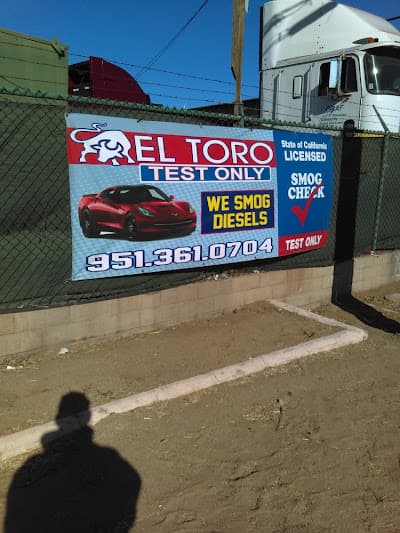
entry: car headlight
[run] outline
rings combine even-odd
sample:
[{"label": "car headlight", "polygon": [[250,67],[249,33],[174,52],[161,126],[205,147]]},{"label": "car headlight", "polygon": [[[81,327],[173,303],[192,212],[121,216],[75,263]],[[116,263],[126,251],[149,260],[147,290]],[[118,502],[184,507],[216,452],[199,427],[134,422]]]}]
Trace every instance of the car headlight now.
[{"label": "car headlight", "polygon": [[143,215],[149,217],[154,217],[155,215],[151,212],[145,208],[141,207],[138,207],[138,211]]},{"label": "car headlight", "polygon": [[189,204],[188,208],[190,213],[194,213],[195,211],[191,204]]}]

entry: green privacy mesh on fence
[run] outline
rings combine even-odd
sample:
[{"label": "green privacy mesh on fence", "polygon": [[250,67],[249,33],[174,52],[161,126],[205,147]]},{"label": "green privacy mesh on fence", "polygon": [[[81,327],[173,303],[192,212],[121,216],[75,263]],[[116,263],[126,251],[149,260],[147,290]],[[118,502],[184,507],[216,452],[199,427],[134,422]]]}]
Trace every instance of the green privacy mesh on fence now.
[{"label": "green privacy mesh on fence", "polygon": [[[54,305],[61,305],[153,291],[205,278],[228,268],[227,266],[71,282],[71,232],[68,170],[66,153],[65,112],[79,112],[140,119],[214,125],[271,128],[272,124],[264,124],[253,118],[121,103],[72,98],[66,100],[40,95],[19,95],[0,90],[0,119],[2,127],[0,131],[1,199],[0,222],[0,311],[15,309],[32,309]],[[357,255],[372,249],[400,248],[400,223],[397,204],[400,172],[400,139],[387,135],[377,137],[352,139],[351,151],[359,161],[358,178],[358,194],[354,250]],[[266,270],[328,265],[333,263],[335,254],[335,232],[339,178],[343,174],[342,139],[338,135],[334,140],[334,197],[329,242],[325,248],[284,258],[230,265],[231,270]],[[311,131],[303,125],[292,125],[296,131]],[[275,124],[276,128],[290,125]]]}]

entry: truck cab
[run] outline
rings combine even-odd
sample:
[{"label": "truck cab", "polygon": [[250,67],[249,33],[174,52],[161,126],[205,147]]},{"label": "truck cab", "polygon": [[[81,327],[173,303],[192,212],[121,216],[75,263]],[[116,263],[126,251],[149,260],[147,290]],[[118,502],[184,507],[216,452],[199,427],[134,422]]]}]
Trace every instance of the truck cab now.
[{"label": "truck cab", "polygon": [[70,65],[68,71],[68,90],[69,94],[103,99],[107,99],[144,104],[150,104],[150,100],[149,95],[145,93],[135,79],[127,72],[123,69],[101,58],[92,56],[88,60],[78,63]]},{"label": "truck cab", "polygon": [[369,13],[328,0],[272,0],[263,6],[262,13],[260,59],[261,81],[260,95],[261,103],[261,119],[307,123],[322,127],[342,128],[344,124],[353,121],[356,128],[362,130],[400,132],[400,32],[385,20]]}]

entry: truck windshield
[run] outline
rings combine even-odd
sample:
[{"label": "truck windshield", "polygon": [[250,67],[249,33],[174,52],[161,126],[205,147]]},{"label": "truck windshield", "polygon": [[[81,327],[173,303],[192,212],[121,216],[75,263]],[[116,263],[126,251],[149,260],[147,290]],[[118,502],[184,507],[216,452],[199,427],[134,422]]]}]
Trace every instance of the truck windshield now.
[{"label": "truck windshield", "polygon": [[377,94],[385,94],[400,95],[400,47],[388,46],[383,46],[368,50],[365,55],[365,64],[367,88],[370,93]]}]

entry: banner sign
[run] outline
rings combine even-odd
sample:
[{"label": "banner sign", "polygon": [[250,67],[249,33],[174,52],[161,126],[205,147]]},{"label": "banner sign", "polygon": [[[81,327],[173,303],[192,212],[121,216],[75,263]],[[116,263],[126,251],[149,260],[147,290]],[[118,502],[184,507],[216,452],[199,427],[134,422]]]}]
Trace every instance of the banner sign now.
[{"label": "banner sign", "polygon": [[333,191],[332,138],[326,135],[147,121],[76,113],[67,115],[67,141],[70,184],[72,231],[72,280],[78,280],[199,267],[277,257],[320,248],[327,243]]}]

